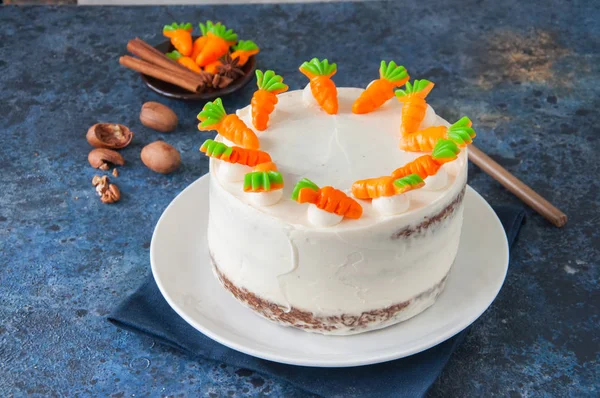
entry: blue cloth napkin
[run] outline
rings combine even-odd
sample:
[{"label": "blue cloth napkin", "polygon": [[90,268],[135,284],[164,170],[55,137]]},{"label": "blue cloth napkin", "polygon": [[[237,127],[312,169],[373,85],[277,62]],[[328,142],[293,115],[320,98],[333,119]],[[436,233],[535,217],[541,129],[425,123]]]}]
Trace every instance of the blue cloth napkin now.
[{"label": "blue cloth napkin", "polygon": [[[348,368],[328,368],[302,367],[282,364],[256,358],[228,348],[210,339],[194,329],[175,313],[163,298],[151,274],[137,291],[127,298],[109,315],[108,320],[118,327],[149,336],[162,343],[186,352],[190,355],[222,362],[238,367],[248,369],[275,377],[290,383],[308,392],[326,397],[346,397],[350,396],[371,397],[419,397],[424,395],[443,370],[451,355],[462,341],[467,331],[462,332],[446,341],[430,349],[406,358],[374,365]],[[494,207],[505,229],[510,244],[514,242],[524,219],[525,212],[522,208],[506,207]]]}]

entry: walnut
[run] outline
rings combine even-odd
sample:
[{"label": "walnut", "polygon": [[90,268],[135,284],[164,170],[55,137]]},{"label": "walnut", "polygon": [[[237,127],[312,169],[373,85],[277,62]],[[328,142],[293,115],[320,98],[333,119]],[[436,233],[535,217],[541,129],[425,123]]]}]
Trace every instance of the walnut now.
[{"label": "walnut", "polygon": [[96,187],[96,191],[100,197],[101,203],[112,203],[116,202],[120,200],[120,190],[115,184],[111,184],[109,178],[106,176],[101,176],[95,175],[92,180],[92,185]]}]

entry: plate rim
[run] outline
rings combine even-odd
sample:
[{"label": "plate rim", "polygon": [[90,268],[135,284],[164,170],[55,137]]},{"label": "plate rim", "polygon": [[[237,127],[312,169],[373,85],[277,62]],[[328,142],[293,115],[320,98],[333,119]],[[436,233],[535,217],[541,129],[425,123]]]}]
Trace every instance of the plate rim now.
[{"label": "plate rim", "polygon": [[[393,352],[363,359],[349,359],[341,360],[337,357],[330,360],[311,360],[303,358],[294,359],[284,355],[274,354],[249,347],[223,337],[195,320],[171,298],[168,290],[161,282],[155,259],[156,241],[157,232],[170,211],[187,191],[197,184],[206,184],[206,190],[209,186],[208,181],[211,173],[207,173],[196,180],[179,193],[169,204],[165,209],[157,222],[153,232],[150,248],[150,258],[152,274],[161,293],[171,308],[193,328],[218,343],[242,353],[258,358],[288,365],[318,367],[348,367],[369,365],[386,362],[410,356],[419,353],[442,343],[464,330],[478,319],[491,305],[495,300],[505,282],[509,264],[509,247],[505,231],[499,218],[487,201],[474,189],[467,184],[466,189],[482,201],[484,206],[493,216],[494,223],[502,231],[504,239],[500,243],[506,258],[501,282],[492,296],[490,302],[480,308],[482,310],[474,312],[462,322],[440,334],[436,338],[414,346],[410,349],[399,352]],[[353,336],[325,336],[329,338],[338,339]],[[261,319],[261,321],[270,322],[267,320]]]}]

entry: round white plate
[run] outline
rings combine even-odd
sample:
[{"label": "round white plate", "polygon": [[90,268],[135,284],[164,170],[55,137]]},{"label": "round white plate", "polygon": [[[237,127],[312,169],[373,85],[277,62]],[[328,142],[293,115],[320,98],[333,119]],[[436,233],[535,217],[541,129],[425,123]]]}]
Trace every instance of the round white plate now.
[{"label": "round white plate", "polygon": [[465,198],[464,224],[458,254],[444,290],[432,307],[412,319],[381,330],[350,336],[325,336],[279,326],[261,318],[235,300],[218,282],[213,275],[207,249],[206,236],[209,179],[208,174],[196,181],[175,198],[162,215],[154,231],[150,251],[152,271],[161,292],[172,308],[193,327],[212,339],[228,347],[256,357],[288,364],[324,367],[341,367],[373,364],[401,358],[423,351],[452,337],[476,320],[491,304],[503,284],[508,266],[508,245],[504,230],[495,213],[483,198],[468,186]]}]

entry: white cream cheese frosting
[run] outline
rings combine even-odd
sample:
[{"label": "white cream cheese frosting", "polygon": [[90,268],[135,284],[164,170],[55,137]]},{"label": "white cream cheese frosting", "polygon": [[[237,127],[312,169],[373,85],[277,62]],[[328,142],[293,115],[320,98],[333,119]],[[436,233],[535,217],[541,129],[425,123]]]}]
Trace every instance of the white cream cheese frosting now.
[{"label": "white cream cheese frosting", "polygon": [[[262,150],[270,154],[284,178],[283,196],[276,204],[264,206],[251,200],[240,182],[229,182],[218,169],[227,163],[211,158],[210,206],[208,231],[209,247],[217,268],[234,285],[283,308],[307,311],[319,317],[353,315],[409,301],[439,286],[447,275],[456,255],[462,222],[462,203],[458,203],[450,214],[428,227],[417,228],[446,209],[461,196],[466,182],[467,170],[466,148],[462,150],[457,160],[444,166],[443,178],[429,180],[430,189],[419,189],[405,193],[406,203],[382,204],[385,208],[401,206],[401,212],[383,211],[369,201],[357,200],[364,209],[361,219],[330,220],[308,211],[310,204],[300,204],[290,199],[293,186],[305,176],[321,187],[330,185],[349,194],[353,181],[385,175],[424,154],[400,151],[399,146],[402,107],[394,98],[372,113],[356,115],[351,112],[352,103],[363,90],[356,88],[338,88],[339,110],[338,115],[329,115],[308,100],[304,89],[281,94],[266,131],[255,131],[260,140]],[[429,108],[421,127],[449,124]],[[375,323],[359,330],[350,327],[318,332],[349,334],[389,325],[385,323]],[[413,315],[430,306],[435,298],[408,308],[406,313]],[[250,106],[236,113],[252,128]],[[415,231],[403,235],[402,231]]]}]

